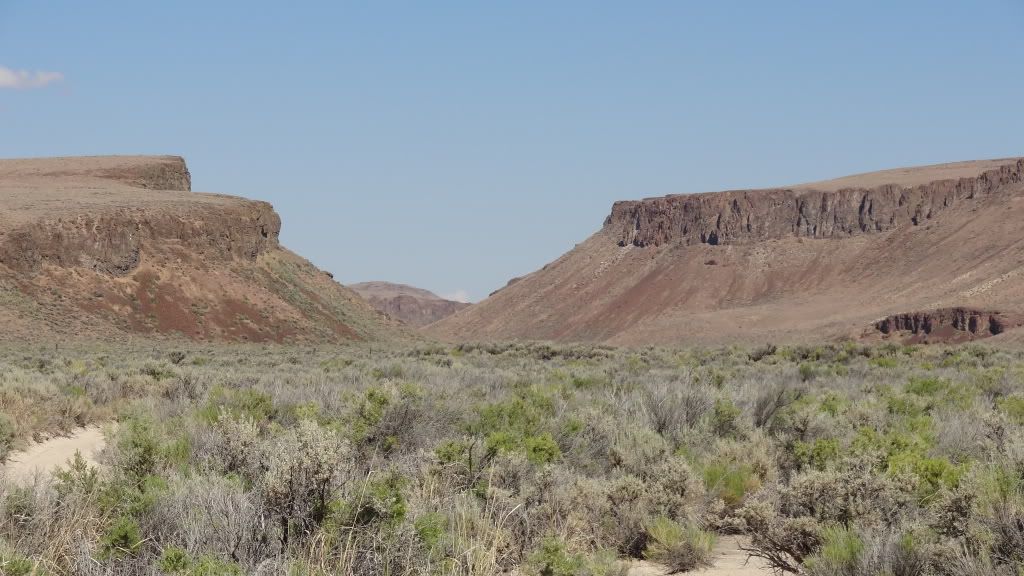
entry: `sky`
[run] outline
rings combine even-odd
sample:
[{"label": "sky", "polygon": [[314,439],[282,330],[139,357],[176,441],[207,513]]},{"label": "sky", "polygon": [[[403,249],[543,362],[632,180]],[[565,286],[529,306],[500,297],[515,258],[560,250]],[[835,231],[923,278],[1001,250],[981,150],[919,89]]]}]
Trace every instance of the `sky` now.
[{"label": "sky", "polygon": [[174,154],[186,157],[196,189],[271,201],[283,219],[282,243],[348,283],[378,279],[406,283],[459,299],[480,300],[512,278],[538,269],[599,229],[613,201],[670,194],[790,184],[900,166],[1024,155],[1024,0],[714,1],[403,2],[65,1],[0,0],[0,157],[118,154]]}]

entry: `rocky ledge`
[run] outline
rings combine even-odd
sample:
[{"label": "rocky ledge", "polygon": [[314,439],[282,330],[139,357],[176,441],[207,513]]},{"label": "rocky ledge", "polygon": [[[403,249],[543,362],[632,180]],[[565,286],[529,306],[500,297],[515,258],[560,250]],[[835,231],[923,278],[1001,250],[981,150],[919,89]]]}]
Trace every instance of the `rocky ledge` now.
[{"label": "rocky ledge", "polygon": [[671,196],[634,201],[615,202],[603,228],[612,235],[620,246],[656,246],[673,242],[688,244],[734,244],[755,242],[786,237],[833,238],[883,232],[907,225],[919,225],[960,202],[997,193],[1009,185],[1024,182],[1024,159],[1014,159],[969,177],[947,178],[914,185],[886,184],[868,187],[849,186],[836,189],[815,189],[814,185],[756,190],[746,190]]}]

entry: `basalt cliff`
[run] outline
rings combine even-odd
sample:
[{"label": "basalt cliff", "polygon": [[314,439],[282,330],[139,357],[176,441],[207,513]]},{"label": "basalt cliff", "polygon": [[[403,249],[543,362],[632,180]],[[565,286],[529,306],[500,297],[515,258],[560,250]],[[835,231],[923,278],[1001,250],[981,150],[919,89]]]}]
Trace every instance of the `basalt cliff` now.
[{"label": "basalt cliff", "polygon": [[228,196],[191,192],[191,177],[183,159],[176,157],[83,157],[0,161],[0,320],[6,324],[5,338],[81,338],[174,337],[198,340],[264,342],[374,340],[399,336],[403,330],[307,261],[279,245],[281,221],[269,203]]},{"label": "basalt cliff", "polygon": [[681,195],[615,203],[601,230],[555,261],[493,294],[490,298],[427,328],[432,334],[449,339],[528,339],[592,341],[622,344],[723,343],[742,341],[815,341],[850,338],[926,342],[1016,338],[1024,305],[1024,158],[1011,158],[889,170],[788,187]]}]

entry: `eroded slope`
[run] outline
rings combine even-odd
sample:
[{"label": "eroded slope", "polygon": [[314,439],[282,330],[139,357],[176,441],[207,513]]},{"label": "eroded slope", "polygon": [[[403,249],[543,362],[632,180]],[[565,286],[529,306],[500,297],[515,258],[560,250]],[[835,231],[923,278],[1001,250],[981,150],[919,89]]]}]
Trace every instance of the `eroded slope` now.
[{"label": "eroded slope", "polygon": [[280,219],[268,203],[227,196],[190,192],[191,178],[181,157],[97,157],[0,161],[0,317],[10,328],[5,336],[124,337],[134,334],[242,341],[325,341],[387,338],[402,332],[348,290],[279,244]]},{"label": "eroded slope", "polygon": [[766,340],[807,341],[860,335],[877,320],[896,314],[962,307],[1015,313],[1024,307],[1024,159],[1006,159],[888,171],[787,188],[675,196],[617,203],[600,231],[557,260],[496,293],[492,297],[429,328],[435,335],[452,339],[543,339],[599,341],[622,344],[711,343]]}]

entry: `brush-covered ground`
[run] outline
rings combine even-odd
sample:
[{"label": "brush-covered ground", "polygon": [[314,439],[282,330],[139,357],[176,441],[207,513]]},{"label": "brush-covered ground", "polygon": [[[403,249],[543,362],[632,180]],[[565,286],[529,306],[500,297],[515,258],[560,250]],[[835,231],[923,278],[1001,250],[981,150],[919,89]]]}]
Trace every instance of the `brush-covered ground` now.
[{"label": "brush-covered ground", "polygon": [[815,576],[1024,575],[1024,355],[980,347],[936,348],[833,346],[806,348],[633,350],[536,344],[405,348],[260,348],[9,350],[0,353],[0,458],[38,438],[95,423],[108,423],[109,442],[95,469],[80,459],[54,475],[25,483],[0,482],[0,574],[175,575],[270,574],[623,575],[629,558],[645,558],[682,572],[706,564],[716,536],[745,533],[753,553],[779,569]]}]

